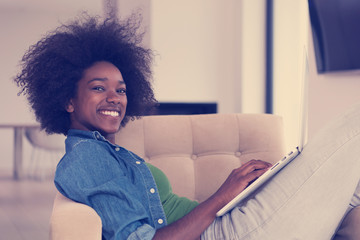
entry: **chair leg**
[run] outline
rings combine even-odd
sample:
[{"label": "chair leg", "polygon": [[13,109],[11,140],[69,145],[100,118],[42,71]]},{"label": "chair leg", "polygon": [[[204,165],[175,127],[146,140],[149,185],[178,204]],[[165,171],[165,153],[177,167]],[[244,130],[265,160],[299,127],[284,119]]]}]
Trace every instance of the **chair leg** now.
[{"label": "chair leg", "polygon": [[34,146],[31,152],[31,155],[29,165],[27,169],[27,176],[29,179],[33,179],[36,173],[35,174],[36,168],[36,149]]}]

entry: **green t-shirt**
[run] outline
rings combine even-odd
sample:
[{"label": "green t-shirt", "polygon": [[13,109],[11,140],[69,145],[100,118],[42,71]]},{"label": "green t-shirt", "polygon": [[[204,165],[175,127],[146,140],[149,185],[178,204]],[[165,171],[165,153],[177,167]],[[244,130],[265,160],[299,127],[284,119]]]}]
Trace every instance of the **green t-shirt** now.
[{"label": "green t-shirt", "polygon": [[184,216],[188,213],[200,203],[197,202],[184,197],[180,197],[172,192],[172,189],[169,181],[166,175],[158,168],[148,163],[146,163],[150,170],[153,176],[159,192],[160,198],[167,220],[168,224],[172,223]]}]

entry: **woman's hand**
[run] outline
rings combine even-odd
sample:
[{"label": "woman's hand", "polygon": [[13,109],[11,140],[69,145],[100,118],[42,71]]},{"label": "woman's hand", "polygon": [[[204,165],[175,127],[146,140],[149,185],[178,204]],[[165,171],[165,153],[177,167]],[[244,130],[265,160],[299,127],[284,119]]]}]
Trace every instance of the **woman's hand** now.
[{"label": "woman's hand", "polygon": [[255,180],[270,168],[273,165],[261,160],[251,160],[246,163],[240,167],[233,170],[226,180],[221,186],[218,190],[213,196],[216,199],[222,204],[219,205],[225,205],[235,197],[247,187],[251,183]]},{"label": "woman's hand", "polygon": [[212,223],[216,216],[216,212],[220,209],[242,191],[253,181],[261,175],[268,169],[271,167],[271,164],[260,160],[251,160],[240,167],[233,170],[226,180],[215,194],[214,194],[208,199],[200,204],[187,215],[175,222],[156,231],[156,233],[153,239],[199,239],[202,232]]}]

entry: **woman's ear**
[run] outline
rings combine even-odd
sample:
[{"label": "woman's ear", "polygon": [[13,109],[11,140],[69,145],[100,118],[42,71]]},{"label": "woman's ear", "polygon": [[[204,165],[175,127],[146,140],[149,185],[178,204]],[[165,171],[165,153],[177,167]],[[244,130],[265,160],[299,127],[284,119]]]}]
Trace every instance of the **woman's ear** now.
[{"label": "woman's ear", "polygon": [[71,99],[70,101],[67,105],[66,108],[65,108],[68,113],[70,113],[74,112],[74,107]]}]

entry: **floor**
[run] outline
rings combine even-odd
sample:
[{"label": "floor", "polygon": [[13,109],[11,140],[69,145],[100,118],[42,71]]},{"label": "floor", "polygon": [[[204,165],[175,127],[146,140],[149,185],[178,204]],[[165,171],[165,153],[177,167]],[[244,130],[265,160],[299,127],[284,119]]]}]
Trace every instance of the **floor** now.
[{"label": "floor", "polygon": [[55,188],[51,179],[42,181],[26,179],[17,181],[13,180],[10,174],[0,173],[0,240],[49,240],[49,221],[52,209],[52,206],[55,194]]}]

